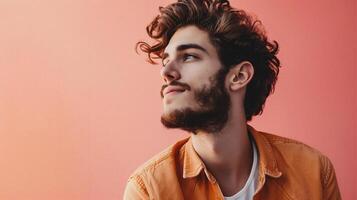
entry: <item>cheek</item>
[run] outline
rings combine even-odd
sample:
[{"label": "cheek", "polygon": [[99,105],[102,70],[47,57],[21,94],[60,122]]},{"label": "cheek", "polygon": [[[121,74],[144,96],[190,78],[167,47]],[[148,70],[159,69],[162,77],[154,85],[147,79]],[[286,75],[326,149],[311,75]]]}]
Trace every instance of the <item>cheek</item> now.
[{"label": "cheek", "polygon": [[195,66],[189,69],[186,69],[182,71],[182,81],[190,85],[192,87],[196,87],[194,88],[200,87],[206,84],[209,84],[210,82],[209,78],[213,75],[215,71],[211,68]]}]

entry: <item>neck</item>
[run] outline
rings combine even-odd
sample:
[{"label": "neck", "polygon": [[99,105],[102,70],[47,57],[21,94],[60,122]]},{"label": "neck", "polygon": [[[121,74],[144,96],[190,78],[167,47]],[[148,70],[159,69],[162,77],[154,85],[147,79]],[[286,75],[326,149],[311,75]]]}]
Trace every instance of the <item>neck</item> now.
[{"label": "neck", "polygon": [[[247,131],[247,127],[244,114],[239,114],[245,112],[234,112],[229,118],[224,128],[220,132],[214,133],[198,132],[194,135],[192,135],[192,143],[195,150],[204,163],[207,168],[217,180],[221,187],[223,194],[228,195],[233,194],[243,187],[250,173],[253,159],[253,154]],[[223,186],[227,185],[227,187]]]}]

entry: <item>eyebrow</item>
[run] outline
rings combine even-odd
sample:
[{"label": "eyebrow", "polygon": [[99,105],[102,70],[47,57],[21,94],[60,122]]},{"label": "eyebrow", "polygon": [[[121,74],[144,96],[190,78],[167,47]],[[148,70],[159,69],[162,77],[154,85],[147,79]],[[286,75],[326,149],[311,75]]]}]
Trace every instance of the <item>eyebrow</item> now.
[{"label": "eyebrow", "polygon": [[[209,55],[207,50],[201,46],[197,44],[191,43],[187,43],[189,44],[183,44],[176,47],[176,51],[182,51],[193,48],[193,49],[197,49],[202,51],[206,53],[208,55]],[[169,54],[167,53],[163,53],[162,57],[162,61],[163,60],[169,56]]]}]

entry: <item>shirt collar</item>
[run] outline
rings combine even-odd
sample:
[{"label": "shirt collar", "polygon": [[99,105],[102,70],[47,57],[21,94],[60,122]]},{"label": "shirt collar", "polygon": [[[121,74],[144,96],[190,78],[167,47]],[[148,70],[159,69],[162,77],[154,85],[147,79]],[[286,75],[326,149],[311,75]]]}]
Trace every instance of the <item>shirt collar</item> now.
[{"label": "shirt collar", "polygon": [[[253,128],[253,127],[247,124],[248,134],[251,134],[253,137],[257,148],[259,153],[259,171],[261,171],[265,174],[269,176],[277,178],[281,176],[282,174],[278,168],[277,162],[272,149],[271,145],[265,136],[261,133]],[[184,146],[183,151],[183,178],[189,178],[198,176],[202,170],[204,170],[208,179],[214,181],[214,179],[207,170],[204,164],[194,149],[192,144],[192,140],[190,136]]]},{"label": "shirt collar", "polygon": [[247,124],[248,133],[253,137],[259,152],[259,171],[262,170],[266,175],[277,178],[281,176],[282,174],[278,167],[276,158],[274,155],[274,153],[271,145],[267,138],[260,132],[255,129],[251,126]]},{"label": "shirt collar", "polygon": [[193,138],[189,137],[187,142],[184,147],[183,158],[183,178],[188,178],[197,176],[201,171],[204,167],[204,163],[203,163],[194,149],[192,143],[192,139]]}]

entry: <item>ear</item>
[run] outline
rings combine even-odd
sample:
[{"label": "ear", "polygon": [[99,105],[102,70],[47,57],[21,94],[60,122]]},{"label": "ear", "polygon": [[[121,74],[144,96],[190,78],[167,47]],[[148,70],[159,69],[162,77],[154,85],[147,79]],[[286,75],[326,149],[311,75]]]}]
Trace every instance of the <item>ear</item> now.
[{"label": "ear", "polygon": [[230,91],[236,91],[246,86],[252,78],[254,74],[254,70],[253,66],[250,62],[246,61],[244,61],[240,63],[231,68],[227,78],[228,78],[228,86]]}]

